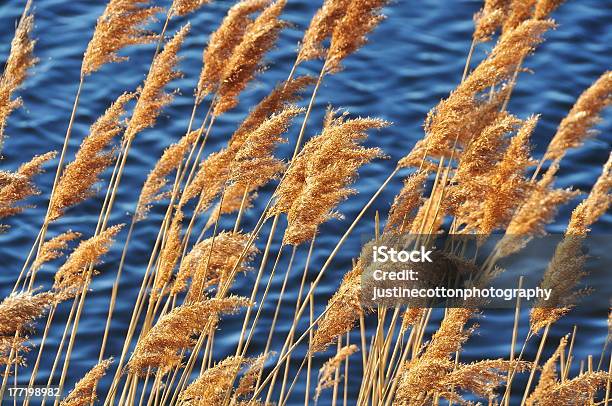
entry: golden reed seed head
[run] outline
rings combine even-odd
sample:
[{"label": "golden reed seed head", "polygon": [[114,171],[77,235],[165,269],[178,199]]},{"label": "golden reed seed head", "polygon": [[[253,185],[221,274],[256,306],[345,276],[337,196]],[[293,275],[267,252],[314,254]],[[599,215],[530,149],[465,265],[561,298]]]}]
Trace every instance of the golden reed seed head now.
[{"label": "golden reed seed head", "polygon": [[168,183],[168,175],[178,168],[183,161],[185,155],[195,143],[199,135],[199,131],[195,130],[185,135],[178,141],[165,149],[162,155],[153,168],[149,173],[141,191],[135,212],[135,217],[136,221],[140,221],[146,218],[153,203],[168,197],[170,192],[165,190]]},{"label": "golden reed seed head", "polygon": [[533,188],[531,183],[525,176],[526,169],[532,162],[530,155],[529,139],[537,123],[538,116],[531,116],[521,127],[512,139],[502,159],[491,172],[488,176],[489,189],[484,192],[482,208],[482,217],[479,227],[479,232],[484,235],[490,234],[494,229],[505,226],[511,219],[514,212],[525,200]]},{"label": "golden reed seed head", "polygon": [[273,355],[273,353],[268,353],[266,354],[262,354],[253,359],[247,359],[246,362],[247,368],[239,382],[234,394],[233,401],[236,402],[231,404],[239,404],[239,397],[246,397],[252,395],[256,389],[259,376],[264,367],[265,363],[269,356]]},{"label": "golden reed seed head", "polygon": [[612,71],[607,71],[586,90],[582,93],[568,114],[561,122],[556,133],[550,143],[544,156],[544,159],[550,159],[554,160],[562,158],[568,149],[579,147],[587,137],[593,135],[593,132],[589,130],[600,121],[600,112],[612,103]]},{"label": "golden reed seed head", "polygon": [[600,402],[593,402],[595,395],[609,384],[611,376],[609,372],[598,371],[594,372],[585,372],[572,379],[566,379],[562,381],[557,381],[545,390],[541,392],[537,398],[533,399],[533,403],[525,403],[529,406],[585,405],[594,404],[600,404]]},{"label": "golden reed seed head", "polygon": [[535,19],[542,19],[546,18],[557,8],[566,0],[538,0],[533,15]]},{"label": "golden reed seed head", "polygon": [[586,257],[582,250],[582,236],[574,236],[568,235],[556,247],[554,255],[547,267],[540,285],[541,289],[551,289],[551,294],[548,300],[544,303],[537,301],[530,313],[530,328],[533,333],[537,333],[546,326],[554,323],[567,313],[586,291],[576,291],[577,286],[586,274],[584,267]]},{"label": "golden reed seed head", "polygon": [[322,319],[318,322],[310,350],[312,354],[326,350],[339,337],[352,330],[360,315],[364,312],[361,306],[361,277],[363,272],[363,268],[360,260],[358,260],[353,269],[346,273],[342,280],[340,286],[328,302],[325,314]]},{"label": "golden reed seed head", "polygon": [[154,302],[166,292],[169,286],[173,271],[181,255],[182,242],[181,237],[183,215],[182,210],[178,209],[175,213],[170,226],[163,246],[159,255],[159,261],[153,284],[151,291],[151,297]]},{"label": "golden reed seed head", "polygon": [[167,314],[161,317],[145,336],[139,339],[131,359],[127,366],[130,373],[144,376],[150,368],[157,368],[164,374],[181,362],[180,350],[193,347],[195,343],[191,336],[214,328],[218,322],[218,317],[222,314],[234,314],[239,308],[251,305],[247,298],[232,296],[220,299],[215,298],[204,301],[186,304],[175,308]]},{"label": "golden reed seed head", "polygon": [[43,243],[39,252],[31,266],[31,271],[34,272],[38,270],[43,264],[63,256],[65,251],[68,247],[68,243],[78,238],[80,238],[81,234],[77,232],[73,232],[69,230]]},{"label": "golden reed seed head", "polygon": [[233,134],[230,140],[230,146],[234,148],[242,146],[249,134],[257,128],[267,119],[274,114],[279,112],[290,103],[294,103],[300,99],[299,94],[302,91],[309,85],[314,83],[315,79],[311,76],[306,75],[293,78],[288,81],[284,81],[279,84],[261,101],[249,113],[247,117]]},{"label": "golden reed seed head", "polygon": [[496,31],[502,27],[505,19],[507,18],[510,0],[485,0],[483,7],[479,12],[474,15],[475,27],[473,38],[475,43],[485,42],[489,41]]},{"label": "golden reed seed head", "polygon": [[278,143],[287,141],[281,136],[287,132],[292,120],[298,115],[304,112],[304,109],[289,105],[279,112],[272,115],[248,135],[236,153],[230,168],[229,180],[233,183],[244,187],[264,185],[284,170],[285,166],[284,162],[274,157],[273,153]]},{"label": "golden reed seed head", "polygon": [[100,258],[107,253],[114,242],[114,238],[118,232],[122,229],[123,224],[119,224],[108,228],[97,235],[90,238],[88,240],[82,241],[56,273],[54,277],[54,283],[53,288],[58,291],[73,291],[82,287],[83,283],[87,281],[87,270],[90,265],[94,265],[100,262]]},{"label": "golden reed seed head", "polygon": [[[250,270],[249,264],[254,258],[258,251],[254,245],[250,245],[244,256],[242,254],[247,246],[249,236],[244,234],[231,232],[222,232],[213,238],[209,238],[197,244],[193,248],[181,264],[172,289],[173,294],[184,290],[187,286],[187,281],[190,277],[192,281],[186,300],[191,302],[200,300],[206,289],[215,286],[226,286],[230,284],[229,277],[234,277],[239,272],[246,272]],[[236,266],[238,271],[233,272]]]},{"label": "golden reed seed head", "polygon": [[97,397],[96,390],[98,383],[106,373],[113,361],[112,357],[100,362],[87,372],[82,379],[77,382],[73,390],[60,402],[60,406],[86,406],[96,401]]},{"label": "golden reed seed head", "polygon": [[51,306],[61,300],[57,297],[55,293],[47,292],[36,294],[29,292],[24,292],[20,293],[14,293],[4,299],[0,304],[0,365],[20,365],[24,363],[24,359],[19,354],[23,351],[27,351],[27,335],[31,329],[34,321],[38,318]]},{"label": "golden reed seed head", "polygon": [[426,171],[417,171],[404,180],[404,184],[399,194],[395,196],[394,201],[389,211],[387,223],[385,227],[385,232],[390,232],[398,234],[402,234],[410,230],[415,211],[423,201],[422,194],[429,173]]},{"label": "golden reed seed head", "polygon": [[529,406],[535,406],[539,404],[541,399],[545,398],[549,390],[558,382],[558,378],[556,365],[567,345],[568,337],[564,335],[561,339],[557,348],[551,357],[546,361],[542,367],[542,369],[538,383],[527,399],[525,404]]},{"label": "golden reed seed head", "polygon": [[56,152],[52,151],[44,154],[35,156],[28,162],[22,164],[15,173],[0,171],[0,218],[12,216],[22,212],[27,206],[17,206],[16,204],[25,199],[40,193],[37,187],[33,184],[32,180],[34,176],[42,172],[42,165],[56,156]]},{"label": "golden reed seed head", "polygon": [[87,47],[82,62],[81,75],[86,76],[98,70],[106,63],[126,61],[127,57],[119,57],[116,53],[128,46],[153,42],[158,36],[142,28],[154,19],[162,9],[158,7],[152,7],[149,0],[109,0],[104,12],[98,19],[93,36]]},{"label": "golden reed seed head", "polygon": [[32,15],[28,15],[23,18],[18,25],[13,39],[11,43],[10,53],[6,62],[4,71],[0,80],[0,149],[1,151],[4,138],[4,129],[9,116],[16,108],[20,107],[22,102],[20,98],[12,99],[13,93],[22,85],[26,78],[28,70],[38,61],[33,55],[33,52],[36,41],[31,39],[31,33],[33,29],[34,19]]},{"label": "golden reed seed head", "polygon": [[184,190],[179,203],[179,207],[182,207],[195,197],[199,197],[197,209],[198,213],[207,209],[212,201],[219,195],[229,176],[229,167],[234,156],[234,151],[229,149],[223,149],[218,152],[210,154],[200,165],[198,171],[191,182]]},{"label": "golden reed seed head", "polygon": [[427,310],[426,308],[415,307],[407,308],[402,317],[401,331],[405,331],[412,327],[413,327],[420,323],[423,316],[426,314]]},{"label": "golden reed seed head", "polygon": [[206,223],[206,227],[210,227],[214,225],[220,217],[221,215],[239,212],[240,210],[245,211],[253,206],[253,201],[258,197],[256,190],[260,185],[249,185],[248,187],[238,184],[233,184],[226,187],[223,192],[223,199],[222,206],[219,204],[222,202],[217,203],[211,211],[208,219]]},{"label": "golden reed seed head", "polygon": [[214,106],[213,114],[217,116],[234,107],[238,104],[238,96],[252,79],[262,62],[264,55],[274,44],[281,30],[287,24],[278,18],[286,5],[286,0],[277,0],[272,4],[264,9],[246,31],[242,39],[236,46],[229,59],[225,61],[222,79],[218,91],[218,98]]},{"label": "golden reed seed head", "polygon": [[509,11],[507,17],[504,22],[503,27],[503,33],[509,32],[516,28],[522,23],[528,20],[533,15],[534,7],[538,0],[510,0]]},{"label": "golden reed seed head", "polygon": [[213,0],[173,0],[170,10],[170,15],[184,16],[211,2]]},{"label": "golden reed seed head", "polygon": [[181,405],[190,406],[210,406],[223,404],[227,393],[232,388],[235,376],[243,366],[245,362],[243,358],[238,356],[230,356],[212,367],[206,370],[184,390],[179,394],[179,401]]},{"label": "golden reed seed head", "polygon": [[[293,201],[287,214],[288,224],[283,240],[285,244],[298,245],[313,238],[319,225],[335,216],[332,210],[342,201],[356,192],[346,187],[356,179],[358,168],[372,160],[384,156],[379,148],[364,148],[360,144],[367,136],[367,130],[384,128],[390,124],[384,120],[369,118],[359,118],[347,120],[343,117],[339,117],[326,126],[320,135],[308,142],[316,146],[316,151],[311,154],[312,148],[303,147],[307,152],[301,156],[296,157],[296,160],[308,159],[304,162],[305,174],[300,193]],[[282,200],[281,192],[289,190],[279,188],[277,194]],[[296,180],[292,177],[285,178],[283,182]]]},{"label": "golden reed seed head", "polygon": [[584,236],[590,231],[588,227],[593,224],[608,211],[612,202],[612,197],[611,193],[612,185],[612,152],[603,168],[602,173],[597,180],[587,198],[580,203],[573,211],[566,231],[566,235],[575,235]]},{"label": "golden reed seed head", "polygon": [[341,62],[348,56],[356,51],[367,42],[367,36],[385,17],[381,14],[381,10],[388,2],[388,0],[352,0],[348,6],[341,20],[336,23],[333,29],[330,46],[328,52],[325,64],[325,71],[328,73],[335,73],[342,69]]},{"label": "golden reed seed head", "polygon": [[125,138],[129,140],[133,139],[137,134],[146,128],[154,126],[161,109],[172,101],[173,95],[164,92],[165,85],[182,75],[174,69],[179,60],[178,53],[187,34],[190,28],[188,23],[178,31],[171,40],[166,43],[162,51],[157,55],[153,61],[149,72],[143,85],[139,90],[139,96],[132,115],[125,133]]},{"label": "golden reed seed head", "polygon": [[323,42],[332,36],[334,29],[339,21],[341,20],[350,4],[352,0],[325,0],[321,8],[317,10],[304,34],[298,53],[297,60],[298,64],[305,61],[325,57],[327,51],[323,46]]},{"label": "golden reed seed head", "polygon": [[253,22],[250,16],[254,13],[260,11],[269,5],[272,0],[243,0],[231,7],[223,21],[216,31],[211,34],[208,45],[204,51],[203,56],[203,65],[198,82],[196,92],[196,99],[199,104],[207,94],[217,91],[223,79],[223,74],[228,62],[237,46],[243,41],[245,33],[251,29]]},{"label": "golden reed seed head", "polygon": [[95,194],[94,185],[100,181],[99,176],[114,162],[114,151],[106,150],[123,129],[122,117],[125,113],[125,105],[136,96],[132,93],[123,93],[90,128],[89,135],[83,140],[74,160],[66,166],[60,178],[50,203],[49,214],[49,220],[54,221],[61,217],[66,209],[80,203]]},{"label": "golden reed seed head", "polygon": [[332,387],[337,382],[334,375],[339,369],[342,363],[346,361],[348,357],[360,350],[355,344],[345,346],[339,349],[334,356],[326,361],[319,371],[318,377],[319,376],[315,394],[315,400],[319,398],[322,390]]}]

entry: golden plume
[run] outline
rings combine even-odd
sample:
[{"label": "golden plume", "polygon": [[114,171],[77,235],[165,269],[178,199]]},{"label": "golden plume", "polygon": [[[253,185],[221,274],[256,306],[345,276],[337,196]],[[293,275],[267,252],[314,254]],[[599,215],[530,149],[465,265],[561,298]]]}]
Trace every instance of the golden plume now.
[{"label": "golden plume", "polygon": [[210,204],[220,193],[228,178],[229,172],[229,167],[234,156],[235,151],[228,149],[223,149],[218,152],[210,154],[204,161],[200,163],[199,168],[191,183],[184,190],[179,203],[179,207],[182,207],[194,198],[199,196],[197,208],[199,212],[206,210]]},{"label": "golden plume", "polygon": [[496,31],[503,26],[504,21],[507,17],[509,5],[509,0],[485,0],[483,7],[474,17],[475,23],[475,29],[473,35],[473,39],[475,43],[484,42],[489,41]]},{"label": "golden plume", "polygon": [[311,352],[314,353],[323,351],[339,337],[352,329],[359,317],[364,311],[361,305],[361,278],[363,271],[361,260],[358,260],[353,269],[346,273],[342,280],[340,286],[329,301],[327,305],[325,314],[319,322],[312,341]]},{"label": "golden plume", "polygon": [[305,110],[289,105],[279,112],[274,114],[249,134],[241,145],[232,162],[229,175],[229,182],[246,187],[257,187],[262,186],[282,172],[285,166],[283,162],[273,156],[274,149],[278,143],[287,141],[281,136],[288,130],[292,120]]},{"label": "golden plume", "polygon": [[571,235],[586,235],[589,231],[588,227],[594,223],[609,210],[612,200],[612,196],[610,193],[612,186],[612,152],[604,166],[601,174],[592,188],[587,198],[580,203],[572,213],[567,229],[566,234]]},{"label": "golden plume", "polygon": [[169,192],[164,190],[167,186],[169,174],[180,166],[185,155],[196,141],[199,135],[199,131],[193,131],[188,134],[184,135],[179,141],[166,148],[162,155],[148,175],[140,194],[135,212],[135,217],[136,221],[140,221],[146,218],[153,203],[162,199],[168,196]]},{"label": "golden plume", "polygon": [[190,406],[214,406],[223,404],[227,393],[232,387],[234,379],[238,371],[242,368],[244,361],[242,357],[236,356],[230,356],[207,370],[203,373],[185,389],[179,394],[179,401],[181,405]]},{"label": "golden plume", "polygon": [[535,19],[542,19],[546,18],[558,7],[566,0],[538,0],[536,4],[535,9],[533,15]]},{"label": "golden plume", "polygon": [[149,72],[144,82],[143,86],[139,90],[139,96],[125,133],[125,138],[129,140],[133,139],[137,134],[146,128],[154,126],[161,109],[172,101],[173,95],[164,92],[164,87],[171,81],[181,76],[180,72],[174,70],[179,59],[177,55],[190,28],[188,23],[178,31],[171,40],[166,43],[162,51],[157,55],[153,61]]},{"label": "golden plume", "polygon": [[36,175],[42,172],[42,165],[56,156],[56,152],[52,151],[44,154],[33,157],[30,161],[23,164],[14,172],[0,171],[0,218],[11,216],[22,212],[27,206],[19,206],[16,204],[27,198],[40,193],[36,187],[32,182],[32,178]]},{"label": "golden plume", "polygon": [[575,405],[604,404],[602,402],[593,402],[593,399],[597,392],[606,386],[610,381],[610,373],[601,371],[591,372],[590,371],[580,374],[575,378],[557,382],[549,387],[535,398],[530,405],[544,406]]},{"label": "golden plume", "polygon": [[158,39],[156,35],[141,28],[152,21],[162,8],[150,6],[150,0],[109,0],[104,12],[98,19],[93,36],[88,45],[83,58],[81,72],[82,76],[88,75],[98,70],[107,63],[125,61],[128,57],[120,57],[116,53],[127,46],[152,42]]},{"label": "golden plume", "polygon": [[582,93],[568,114],[561,122],[542,159],[560,160],[565,154],[568,149],[579,147],[587,137],[593,134],[589,129],[600,121],[599,115],[601,111],[612,103],[612,71],[607,71],[586,90]]},{"label": "golden plume", "polygon": [[89,135],[83,140],[74,160],[66,166],[60,178],[50,203],[49,218],[52,222],[63,215],[64,210],[85,200],[95,193],[93,189],[94,185],[100,181],[99,177],[103,171],[111,165],[114,159],[113,151],[106,150],[115,138],[122,130],[121,118],[125,112],[125,104],[136,95],[129,93],[123,93],[90,128]]},{"label": "golden plume", "polygon": [[[224,285],[228,276],[240,258],[249,238],[248,235],[236,232],[221,232],[213,238],[211,237],[196,244],[181,262],[180,267],[173,284],[171,294],[177,294],[187,288],[189,278],[194,279],[194,284],[199,286],[193,290],[202,290],[217,284]],[[258,251],[252,244],[241,260],[238,270],[244,272],[249,270],[248,265]]]},{"label": "golden plume", "polygon": [[236,48],[243,40],[245,33],[252,28],[253,21],[250,17],[250,15],[263,9],[270,4],[270,0],[243,0],[231,7],[227,15],[215,32],[211,34],[208,45],[204,51],[203,56],[203,67],[199,77],[196,93],[198,104],[208,94],[217,90],[221,84],[223,79],[223,75],[228,62]]},{"label": "golden plume", "polygon": [[558,382],[556,365],[562,354],[565,350],[568,341],[567,336],[563,336],[557,348],[553,354],[545,363],[542,368],[539,380],[537,385],[527,399],[525,404],[528,406],[534,406],[538,404],[539,400],[544,398],[547,394],[555,385]]},{"label": "golden plume", "polygon": [[505,226],[511,219],[515,209],[525,200],[532,188],[525,176],[526,167],[532,162],[529,151],[529,138],[537,122],[537,116],[531,116],[523,125],[512,139],[502,159],[493,170],[489,178],[489,189],[483,194],[482,217],[479,227],[480,234],[488,235],[496,228]]},{"label": "golden plume", "polygon": [[217,203],[211,211],[208,219],[206,223],[206,227],[210,227],[214,225],[220,217],[221,215],[235,213],[241,210],[245,211],[253,206],[253,201],[257,198],[258,194],[255,190],[259,186],[253,185],[256,187],[248,187],[238,184],[233,184],[228,186],[224,189],[222,205],[221,202]]},{"label": "golden plume", "polygon": [[27,339],[26,335],[31,328],[34,321],[44,313],[47,309],[58,301],[56,294],[51,292],[44,292],[36,294],[29,292],[24,292],[20,293],[14,293],[4,299],[0,304],[0,365],[17,365],[22,363],[23,359],[19,356],[19,352],[27,349],[25,343]]},{"label": "golden plume", "polygon": [[58,258],[64,255],[63,251],[68,248],[68,242],[80,238],[81,234],[77,232],[72,232],[70,230],[44,242],[31,267],[32,273],[39,269],[45,263]]},{"label": "golden plume", "polygon": [[233,400],[237,401],[238,397],[244,397],[254,394],[259,376],[264,367],[265,362],[268,357],[274,354],[268,353],[266,354],[262,354],[255,358],[246,360],[247,368],[239,382],[234,394]]},{"label": "golden plume", "polygon": [[401,331],[405,331],[409,328],[417,325],[425,314],[426,314],[427,310],[426,308],[418,307],[409,307],[404,313],[402,320]]},{"label": "golden plume", "polygon": [[82,379],[77,382],[73,390],[60,402],[60,406],[83,406],[90,405],[97,400],[96,388],[99,382],[106,373],[107,370],[114,360],[111,358],[102,361],[96,365],[85,374]]},{"label": "golden plume", "polygon": [[28,70],[38,61],[33,56],[33,51],[36,41],[31,39],[31,33],[33,28],[34,20],[32,15],[28,15],[23,18],[18,25],[13,39],[11,43],[10,53],[6,62],[4,71],[0,80],[0,150],[1,150],[4,138],[4,131],[7,120],[12,111],[21,106],[22,103],[20,98],[12,99],[13,93],[22,85],[26,78]]},{"label": "golden plume", "polygon": [[170,16],[179,15],[177,16],[182,16],[186,15],[211,2],[213,0],[173,0],[170,10]]},{"label": "golden plume", "polygon": [[385,227],[385,232],[390,232],[402,234],[411,228],[414,217],[414,212],[419,206],[422,201],[422,196],[424,185],[427,179],[428,171],[417,171],[404,180],[404,184],[399,194],[395,196],[394,201],[389,211],[387,223]]},{"label": "golden plume", "polygon": [[504,22],[503,27],[503,32],[506,33],[518,27],[522,23],[529,19],[532,15],[534,10],[535,5],[538,0],[511,0],[507,17]]},{"label": "golden plume", "polygon": [[367,36],[385,17],[381,14],[381,10],[388,2],[388,0],[353,0],[347,7],[343,16],[334,26],[330,45],[325,64],[325,72],[330,73],[337,72],[342,69],[341,63],[345,58],[359,49],[367,42]]},{"label": "golden plume", "polygon": [[181,361],[180,350],[190,348],[195,344],[192,336],[215,327],[220,314],[229,314],[234,313],[241,307],[247,306],[251,303],[245,298],[233,296],[221,299],[209,299],[205,301],[186,304],[175,308],[169,313],[161,317],[153,327],[138,342],[128,366],[129,371],[133,374],[144,375],[149,368],[156,368],[165,373]]},{"label": "golden plume", "polygon": [[114,238],[124,225],[111,226],[99,234],[81,242],[77,248],[72,253],[66,261],[55,274],[53,289],[60,291],[75,290],[81,288],[87,277],[86,273],[89,266],[100,262],[100,257],[107,253],[114,241]]},{"label": "golden plume", "polygon": [[323,42],[327,39],[331,37],[335,27],[344,15],[352,0],[325,0],[321,8],[317,10],[304,34],[298,53],[297,60],[298,64],[305,61],[325,57],[327,52],[323,46]]},{"label": "golden plume", "polygon": [[217,116],[237,105],[239,95],[253,77],[264,55],[275,43],[279,33],[285,25],[279,18],[287,0],[277,0],[265,9],[261,13],[250,26],[228,60],[224,64],[223,76],[218,91],[218,99],[215,104],[213,114]]},{"label": "golden plume", "polygon": [[164,294],[169,285],[174,269],[181,255],[182,242],[181,237],[183,214],[179,208],[175,213],[167,233],[166,239],[159,255],[159,261],[151,293],[152,300],[156,300],[159,296]]},{"label": "golden plume", "polygon": [[319,376],[315,394],[315,399],[319,398],[322,391],[327,388],[333,387],[337,381],[334,376],[339,369],[342,363],[346,361],[348,357],[360,350],[355,344],[345,346],[339,349],[334,356],[326,361],[319,371]]},{"label": "golden plume", "polygon": [[[304,165],[305,171],[300,193],[293,201],[287,214],[288,224],[283,241],[287,244],[298,245],[314,237],[318,226],[332,217],[334,207],[356,191],[346,188],[355,178],[360,167],[375,158],[384,156],[379,148],[364,148],[360,144],[367,136],[367,131],[371,129],[378,129],[389,125],[387,121],[370,118],[360,118],[345,120],[343,116],[332,120],[325,128],[320,135],[314,138],[307,143],[316,146],[316,151],[312,154],[312,148],[305,146],[304,153],[296,156],[297,166]],[[280,195],[290,189],[295,189],[295,187],[281,188],[277,191],[280,200],[288,200]],[[286,176],[282,183],[295,181],[295,176]]]}]

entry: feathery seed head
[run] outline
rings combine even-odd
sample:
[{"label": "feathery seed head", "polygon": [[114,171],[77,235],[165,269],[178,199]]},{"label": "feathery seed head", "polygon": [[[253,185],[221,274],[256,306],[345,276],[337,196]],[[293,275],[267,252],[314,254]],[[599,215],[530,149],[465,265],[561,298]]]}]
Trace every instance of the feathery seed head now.
[{"label": "feathery seed head", "polygon": [[75,388],[60,402],[60,406],[84,406],[89,405],[97,400],[96,388],[99,382],[106,373],[113,361],[112,357],[108,359],[103,360],[86,373],[84,377],[76,383]]},{"label": "feathery seed head", "polygon": [[489,41],[496,31],[503,26],[504,21],[507,17],[509,5],[509,0],[485,0],[483,8],[474,16],[475,24],[475,28],[473,38],[476,43]]},{"label": "feathery seed head", "polygon": [[68,248],[68,242],[80,238],[81,234],[77,232],[73,232],[69,230],[43,243],[39,252],[31,267],[32,272],[38,270],[45,263],[58,258],[64,255],[63,251]]},{"label": "feathery seed head", "polygon": [[304,35],[297,57],[297,63],[319,58],[325,58],[326,52],[323,46],[323,42],[327,39],[331,37],[335,27],[345,14],[346,10],[350,6],[351,0],[325,0],[321,8],[319,8],[313,17]]},{"label": "feathery seed head", "polygon": [[178,16],[184,16],[211,2],[213,0],[174,0],[171,6],[170,11],[171,16],[177,15]]}]

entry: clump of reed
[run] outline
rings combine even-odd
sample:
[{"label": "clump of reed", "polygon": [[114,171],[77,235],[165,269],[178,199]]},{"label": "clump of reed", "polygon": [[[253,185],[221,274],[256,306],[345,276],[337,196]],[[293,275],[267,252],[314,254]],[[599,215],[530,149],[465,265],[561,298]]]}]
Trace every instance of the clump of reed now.
[{"label": "clump of reed", "polygon": [[[98,398],[98,388],[113,360],[107,356],[113,310],[121,297],[121,272],[129,255],[128,244],[136,225],[154,223],[148,214],[154,204],[168,201],[155,241],[138,277],[143,278],[104,404],[149,405],[288,405],[302,391],[304,405],[321,401],[346,404],[403,405],[467,404],[476,399],[503,406],[514,404],[515,391],[523,391],[522,405],[603,404],[610,400],[610,371],[604,370],[605,346],[597,368],[589,357],[578,375],[573,374],[575,334],[564,336],[548,360],[540,367],[549,333],[589,290],[580,289],[587,259],[581,245],[594,223],[609,211],[612,155],[586,197],[573,209],[565,233],[539,285],[553,290],[552,298],[529,311],[529,330],[520,353],[516,355],[522,312],[518,302],[508,360],[492,353],[468,362],[462,353],[479,327],[471,322],[485,312],[477,301],[439,312],[427,307],[365,308],[362,304],[364,264],[361,255],[342,279],[328,274],[348,238],[382,192],[400,171],[407,172],[402,186],[390,205],[384,225],[377,210],[373,220],[375,238],[363,248],[386,238],[404,237],[431,247],[437,233],[476,236],[478,249],[486,236],[501,231],[503,238],[482,265],[477,256],[464,261],[483,274],[471,284],[485,283],[503,271],[496,261],[524,248],[531,237],[545,235],[563,205],[571,204],[581,192],[555,185],[568,150],[583,145],[611,100],[612,75],[608,70],[581,95],[561,123],[540,160],[533,159],[532,139],[539,115],[518,118],[507,109],[524,62],[556,25],[549,17],[562,0],[486,0],[478,13],[462,80],[425,118],[424,137],[405,155],[344,232],[329,255],[317,235],[329,219],[341,219],[339,204],[353,195],[360,168],[385,155],[380,148],[364,146],[371,129],[383,131],[390,123],[379,118],[353,117],[329,108],[320,131],[302,145],[304,135],[316,132],[308,121],[323,78],[351,66],[344,61],[367,43],[369,34],[383,21],[387,0],[323,0],[301,38],[289,76],[249,111],[221,149],[211,153],[206,148],[216,119],[240,105],[241,94],[264,67],[264,59],[285,28],[294,28],[283,20],[286,0],[241,0],[232,6],[202,51],[202,69],[195,79],[193,110],[186,132],[168,147],[147,175],[136,204],[111,294],[108,316],[97,363],[76,384],[59,405],[89,405]],[[151,28],[161,10],[148,0],[110,0],[96,26],[81,63],[80,81],[42,227],[12,293],[0,303],[0,362],[5,368],[0,400],[12,372],[17,383],[25,374],[29,337],[35,330],[37,320],[49,312],[28,386],[34,385],[63,301],[74,300],[48,380],[50,386],[62,359],[60,387],[71,377],[70,365],[82,313],[90,303],[85,298],[102,257],[110,251],[124,225],[108,226],[131,145],[144,130],[155,126],[163,108],[182,94],[165,89],[183,74],[176,69],[192,26],[186,21],[162,47],[170,19],[186,18],[210,0],[173,0],[159,34]],[[84,79],[109,63],[128,60],[118,54],[128,45],[158,43],[146,79],[136,92],[122,94],[91,126],[71,162],[64,166]],[[17,94],[34,62],[33,18],[27,6],[17,27],[0,85],[0,143],[9,114],[21,104]],[[46,271],[82,234],[52,229],[55,237],[46,239],[47,229],[71,221],[70,208],[95,195],[105,172],[114,165],[94,234],[80,243],[55,273],[50,291],[35,290],[33,273]],[[29,197],[42,193],[33,180],[55,153],[40,154],[14,171],[0,171],[0,219],[22,212]],[[235,314],[246,307],[241,330],[235,336],[220,318]],[[323,278],[339,286],[319,314]],[[476,48],[489,41],[496,41],[489,53],[472,68]],[[321,65],[318,78],[298,75],[304,62]],[[234,355],[219,354],[219,344],[237,337]],[[243,215],[262,209],[253,229],[244,226]],[[528,359],[526,351],[534,336],[541,340],[534,360]],[[460,258],[467,245],[444,247],[447,255]],[[299,107],[299,95],[313,85],[307,109]],[[295,296],[293,267],[305,265]],[[293,156],[283,157],[279,145],[296,143]],[[528,382],[519,389],[515,375],[529,371]],[[265,186],[274,190],[266,204],[258,195]],[[198,129],[199,110],[207,99],[208,110]],[[257,347],[260,333],[268,336],[263,352]],[[292,122],[302,119],[297,137],[293,137]],[[282,259],[288,245],[292,254],[286,266]],[[238,296],[237,289],[247,288],[251,297]],[[127,105],[134,100],[132,115],[126,115]],[[257,272],[250,272],[261,254]]]}]

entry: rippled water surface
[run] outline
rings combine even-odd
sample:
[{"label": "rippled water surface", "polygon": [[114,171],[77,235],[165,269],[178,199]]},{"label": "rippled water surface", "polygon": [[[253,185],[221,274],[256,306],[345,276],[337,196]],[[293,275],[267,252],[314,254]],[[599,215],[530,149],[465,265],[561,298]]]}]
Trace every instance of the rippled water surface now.
[{"label": "rippled water surface", "polygon": [[[319,131],[326,105],[347,109],[353,116],[377,116],[393,122],[393,126],[371,135],[367,145],[381,147],[389,157],[362,168],[356,187],[359,193],[339,206],[346,219],[329,221],[321,228],[311,263],[312,274],[319,269],[352,220],[401,158],[423,136],[422,125],[426,113],[460,81],[473,30],[472,16],[480,6],[480,1],[443,0],[397,0],[385,9],[387,17],[363,49],[348,58],[343,72],[326,78],[318,95],[306,133],[310,137]],[[61,148],[79,78],[80,60],[105,1],[87,0],[34,0],[36,53],[40,60],[20,93],[25,105],[10,117],[1,168],[11,170],[35,154]],[[604,0],[570,0],[553,13],[559,27],[546,35],[546,42],[528,59],[508,109],[520,117],[538,114],[542,115],[533,139],[535,153],[538,157],[578,95],[611,65],[612,2]],[[192,93],[201,65],[201,52],[209,36],[233,2],[218,0],[189,17],[193,28],[181,52],[184,77],[171,84],[179,90],[172,105],[164,110],[155,128],[144,131],[135,140],[109,223],[129,222],[141,184],[165,147],[179,138],[186,129],[192,106]],[[209,152],[220,149],[248,111],[276,83],[286,78],[294,60],[296,45],[320,1],[289,0],[284,16],[293,25],[282,33],[277,47],[267,55],[266,68],[240,97],[240,106],[217,119],[206,148]],[[68,153],[70,160],[94,119],[123,91],[136,89],[145,77],[155,45],[132,47],[123,53],[131,59],[126,63],[108,65],[86,80]],[[102,265],[88,295],[70,365],[66,388],[70,388],[97,360],[112,285],[125,235],[124,231]],[[148,221],[138,224],[129,250],[107,354],[119,355],[132,308],[164,210],[161,206],[154,208]],[[0,287],[3,297],[9,293],[40,227],[54,172],[51,168],[39,179],[43,193],[30,202],[36,206],[6,221],[10,229],[0,236]],[[609,113],[599,125],[600,134],[578,150],[571,151],[562,163],[558,185],[589,191],[610,151],[612,121]],[[398,176],[389,184],[340,250],[319,287],[315,312],[320,312],[359,252],[363,235],[372,232],[374,211],[385,213],[402,184]],[[508,357],[513,317],[513,311],[489,311],[479,320],[480,328],[464,347],[463,359]],[[549,341],[553,343],[579,323],[575,352],[577,359],[584,360],[590,353],[598,360],[606,335],[605,312],[567,316],[555,326]],[[74,208],[50,228],[50,237],[69,228],[91,235],[95,226],[105,187],[94,198]],[[287,283],[286,305],[280,310],[275,347],[278,351],[289,326],[307,250],[300,247]],[[274,282],[252,345],[253,355],[262,352],[290,254],[287,249],[280,261]],[[22,10],[24,1],[0,0],[0,61],[7,56],[15,22]],[[240,329],[240,316],[222,321],[215,343],[215,361],[233,353]],[[46,382],[70,307],[61,306],[39,372],[40,382]],[[251,231],[270,192],[269,186],[243,220],[242,229]],[[575,201],[563,208],[549,231],[562,232]],[[255,278],[253,273],[239,279],[236,292],[247,294]],[[49,286],[56,267],[44,267],[36,285]],[[612,217],[608,213],[592,228],[595,234],[611,229]],[[360,383],[355,374],[351,374],[348,401],[354,404]],[[321,65],[317,61],[300,67],[298,73],[317,75]],[[304,385],[296,386],[289,405],[303,404]],[[290,142],[278,151],[285,157],[292,150],[297,128],[290,130]],[[188,20],[183,18],[170,22],[170,33]],[[526,349],[527,357],[534,357],[536,344],[532,343]],[[487,46],[477,48],[475,59],[482,59]],[[316,370],[331,353],[315,358]],[[235,218],[228,218],[220,225],[231,229]],[[520,338],[526,333],[527,314],[523,317]],[[277,253],[280,236],[274,239],[272,253]],[[331,404],[331,398],[323,397],[319,404]],[[266,241],[261,238],[256,244],[262,248]],[[108,388],[108,379],[101,386],[102,392]],[[198,113],[198,123],[206,112]],[[302,349],[295,358],[301,361]]]}]

